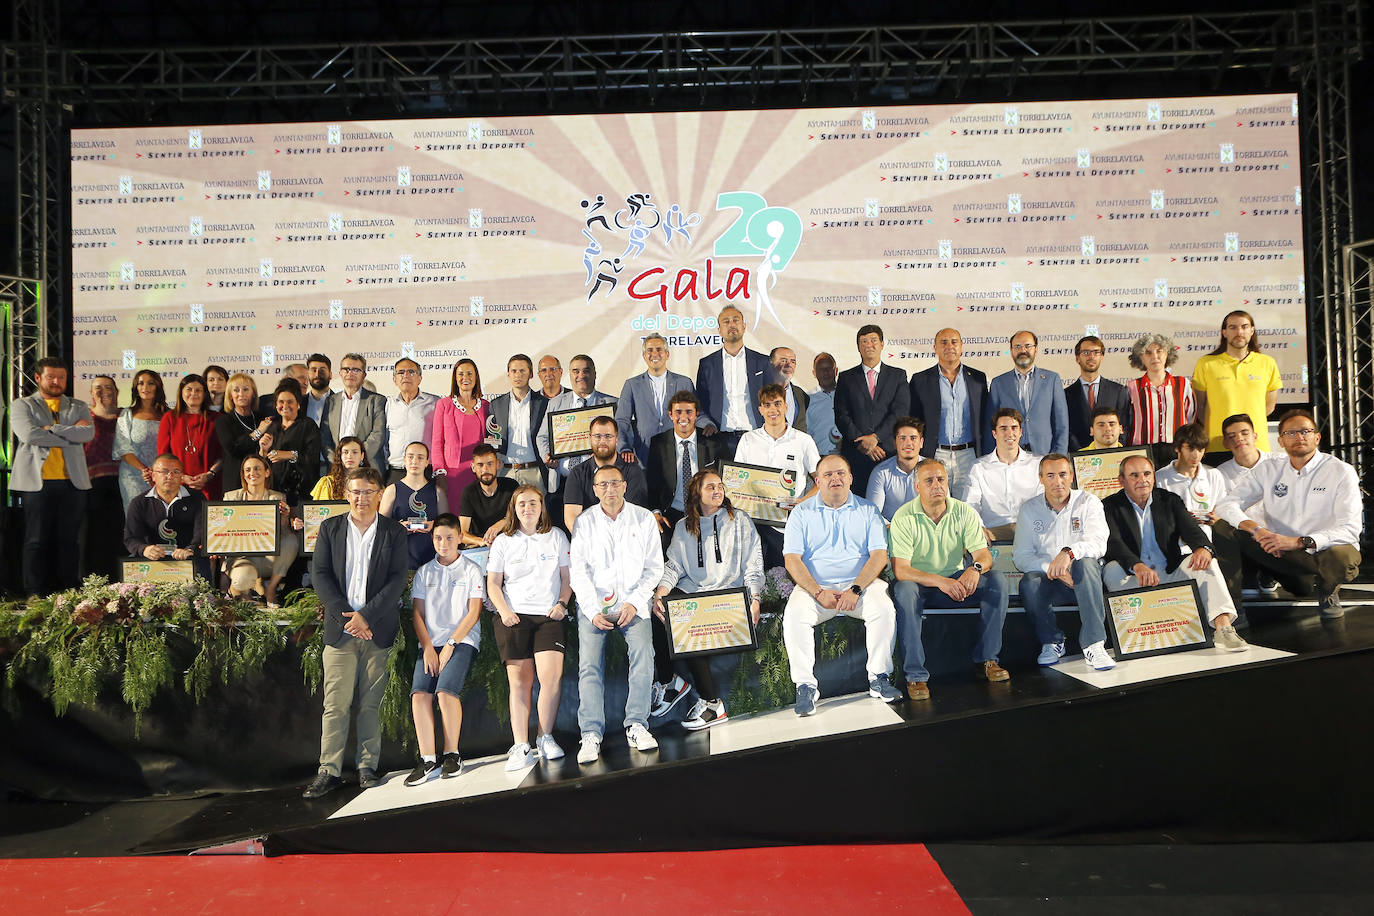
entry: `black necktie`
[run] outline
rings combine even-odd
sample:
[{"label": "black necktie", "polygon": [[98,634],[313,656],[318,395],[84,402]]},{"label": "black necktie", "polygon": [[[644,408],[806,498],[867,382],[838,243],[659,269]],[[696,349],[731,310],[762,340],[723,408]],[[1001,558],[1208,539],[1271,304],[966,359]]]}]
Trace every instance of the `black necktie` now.
[{"label": "black necktie", "polygon": [[684,507],[690,479],[692,475],[691,462],[689,452],[690,440],[685,440],[681,442],[682,447],[681,460],[681,492],[683,496],[684,503]]}]

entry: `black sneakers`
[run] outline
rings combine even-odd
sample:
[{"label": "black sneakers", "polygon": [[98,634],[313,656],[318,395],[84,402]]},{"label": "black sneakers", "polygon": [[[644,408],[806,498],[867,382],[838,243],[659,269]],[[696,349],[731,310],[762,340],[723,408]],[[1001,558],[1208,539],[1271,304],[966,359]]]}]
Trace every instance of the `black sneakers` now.
[{"label": "black sneakers", "polygon": [[427,781],[435,771],[438,765],[433,761],[428,761],[421,759],[413,770],[406,778],[404,783],[407,787],[420,785]]},{"label": "black sneakers", "polygon": [[373,768],[363,767],[358,770],[358,777],[360,789],[369,789],[380,785],[382,781]]},{"label": "black sneakers", "polygon": [[338,788],[342,783],[340,777],[321,771],[302,793],[302,797],[306,799],[313,799],[320,798]]},{"label": "black sneakers", "polygon": [[460,755],[456,752],[448,752],[443,755],[441,763],[441,778],[450,778],[458,776],[461,772],[463,767],[462,761]]}]

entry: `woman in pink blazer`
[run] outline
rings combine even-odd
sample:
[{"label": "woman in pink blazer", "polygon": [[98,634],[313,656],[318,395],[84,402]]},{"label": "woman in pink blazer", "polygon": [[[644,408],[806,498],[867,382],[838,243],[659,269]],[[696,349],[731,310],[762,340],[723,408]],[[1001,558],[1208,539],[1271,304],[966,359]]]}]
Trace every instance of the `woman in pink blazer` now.
[{"label": "woman in pink blazer", "polygon": [[450,396],[439,401],[435,410],[432,442],[430,446],[431,459],[436,476],[446,479],[446,494],[449,506],[457,506],[464,488],[476,479],[471,469],[473,449],[485,438],[489,410],[488,403],[482,396],[480,378],[476,363],[464,357],[455,364],[452,376]]}]

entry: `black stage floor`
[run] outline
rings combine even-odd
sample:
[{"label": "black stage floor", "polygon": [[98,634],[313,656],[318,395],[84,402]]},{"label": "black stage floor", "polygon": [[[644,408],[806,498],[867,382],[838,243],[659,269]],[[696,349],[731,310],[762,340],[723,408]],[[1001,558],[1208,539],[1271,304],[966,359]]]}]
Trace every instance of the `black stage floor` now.
[{"label": "black stage floor", "polygon": [[1067,659],[1056,668],[1014,667],[1010,683],[990,685],[968,678],[933,680],[930,702],[885,704],[863,696],[826,698],[815,717],[800,721],[789,710],[732,719],[704,733],[687,733],[675,722],[655,729],[662,748],[646,754],[630,750],[619,733],[609,731],[600,761],[583,767],[575,763],[576,735],[557,735],[569,756],[508,775],[502,757],[469,761],[463,776],[406,789],[399,772],[368,793],[351,786],[315,802],[300,799],[300,786],[203,798],[94,805],[9,802],[0,807],[0,856],[178,853],[228,846],[278,853],[301,851],[606,851],[865,841],[1076,842],[1148,843],[1374,839],[1367,816],[1374,813],[1361,765],[1374,749],[1365,721],[1374,708],[1374,681],[1366,676],[1374,645],[1374,608],[1352,608],[1342,621],[1324,621],[1303,609],[1253,622],[1253,653],[1216,655],[1232,667],[1199,672],[1157,670],[1146,683],[1124,683],[1146,663],[1199,661],[1201,652],[1125,662],[1114,670],[1123,683],[1093,686],[1082,660]]}]

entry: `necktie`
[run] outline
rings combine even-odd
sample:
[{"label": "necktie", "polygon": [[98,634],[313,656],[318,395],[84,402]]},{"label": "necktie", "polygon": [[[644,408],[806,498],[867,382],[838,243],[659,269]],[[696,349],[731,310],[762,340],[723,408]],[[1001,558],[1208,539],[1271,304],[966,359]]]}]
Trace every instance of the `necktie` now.
[{"label": "necktie", "polygon": [[680,477],[681,491],[685,505],[686,496],[688,489],[689,482],[692,476],[691,462],[689,450],[691,444],[690,440],[685,440],[681,442],[682,449],[681,454],[681,466]]},{"label": "necktie", "polygon": [[1090,412],[1095,408],[1096,398],[1095,394],[1096,390],[1096,384],[1095,382],[1087,386],[1088,400],[1088,404]]},{"label": "necktie", "polygon": [[876,369],[870,368],[866,370],[868,379],[868,390],[871,399],[876,397]]}]

